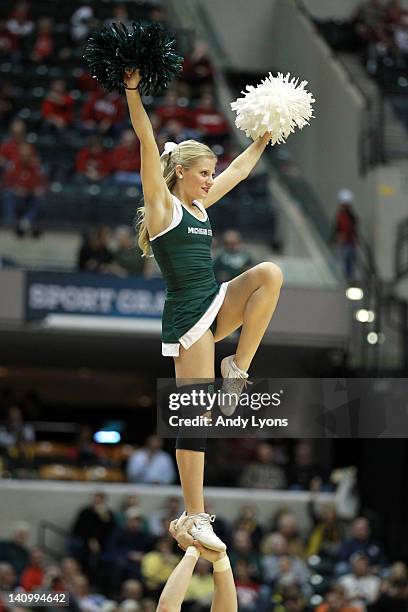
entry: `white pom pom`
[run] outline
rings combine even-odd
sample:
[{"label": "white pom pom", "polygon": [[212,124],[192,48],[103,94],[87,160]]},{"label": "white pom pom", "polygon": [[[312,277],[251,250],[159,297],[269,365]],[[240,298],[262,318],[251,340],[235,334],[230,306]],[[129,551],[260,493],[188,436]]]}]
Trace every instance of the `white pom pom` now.
[{"label": "white pom pom", "polygon": [[164,151],[163,149],[162,157],[166,155],[167,155],[171,154],[174,149],[178,146],[177,143],[171,142],[166,142],[164,146]]},{"label": "white pom pom", "polygon": [[315,101],[313,95],[305,90],[308,81],[302,81],[299,86],[299,79],[291,78],[289,73],[285,76],[280,72],[276,78],[270,74],[255,87],[247,84],[246,91],[241,92],[244,96],[231,103],[231,109],[237,112],[235,124],[254,140],[270,131],[272,144],[285,142],[288,136],[295,131],[296,126],[301,129],[308,124],[310,119],[314,117],[312,105]]}]

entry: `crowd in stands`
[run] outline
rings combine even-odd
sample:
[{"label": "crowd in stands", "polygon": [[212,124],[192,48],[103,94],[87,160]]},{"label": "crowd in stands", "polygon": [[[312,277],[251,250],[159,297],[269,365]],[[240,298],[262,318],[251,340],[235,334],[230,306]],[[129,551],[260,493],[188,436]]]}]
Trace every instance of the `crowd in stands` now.
[{"label": "crowd in stands", "polygon": [[[3,187],[1,225],[16,229],[20,237],[31,228],[37,236],[39,220],[46,227],[53,185],[57,182],[64,188],[69,184],[85,187],[98,185],[102,190],[109,186],[134,187],[133,198],[136,205],[140,192],[140,156],[138,142],[130,124],[124,96],[117,92],[105,92],[87,71],[81,56],[91,27],[114,21],[130,22],[139,17],[166,23],[166,8],[145,3],[111,5],[111,17],[106,14],[108,7],[84,3],[71,9],[68,26],[56,15],[42,16],[48,5],[36,7],[26,0],[20,0],[13,6],[7,5],[0,10],[0,64],[12,67],[13,77],[3,80],[0,93],[0,177]],[[208,57],[205,43],[197,39],[185,60],[183,74],[162,95],[154,98],[147,97],[145,101],[160,147],[168,140],[179,142],[188,138],[200,139],[210,145],[219,157],[221,169],[229,162],[232,149],[228,122],[217,108],[214,92],[213,69]],[[26,84],[30,71],[41,75],[41,81],[36,88],[32,78],[28,87],[32,100],[27,100]],[[78,217],[81,213],[78,201]]]},{"label": "crowd in stands", "polygon": [[[365,516],[359,516],[347,523],[339,517],[335,505],[319,503],[317,495],[312,494],[308,503],[309,528],[300,528],[297,517],[285,504],[265,521],[260,521],[255,504],[241,505],[232,521],[217,515],[216,528],[226,542],[236,584],[240,612],[299,612],[313,610],[320,612],[403,612],[408,606],[408,566],[401,561],[391,563],[373,532],[372,524]],[[127,494],[116,509],[103,490],[93,493],[87,505],[78,508],[66,530],[66,545],[61,557],[53,557],[39,546],[29,546],[30,525],[16,522],[11,534],[0,531],[0,590],[24,589],[29,592],[66,591],[70,593],[70,610],[84,612],[153,612],[164,584],[180,558],[180,551],[168,534],[169,522],[180,515],[183,510],[180,497],[169,497],[154,512],[144,513],[137,495]],[[200,559],[190,585],[184,609],[193,612],[209,612],[213,585],[209,564]],[[7,610],[0,597],[0,611]]]},{"label": "crowd in stands", "polygon": [[408,6],[401,0],[363,0],[346,22],[331,21],[327,22],[318,22],[318,26],[329,42],[339,51],[351,51],[360,54],[369,74],[375,77],[393,105],[395,112],[408,129]]}]

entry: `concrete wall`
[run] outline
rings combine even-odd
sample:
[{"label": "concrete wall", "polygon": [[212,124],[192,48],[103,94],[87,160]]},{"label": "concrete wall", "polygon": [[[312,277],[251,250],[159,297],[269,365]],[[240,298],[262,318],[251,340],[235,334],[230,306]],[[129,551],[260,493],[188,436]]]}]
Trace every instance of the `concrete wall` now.
[{"label": "concrete wall", "polygon": [[269,71],[273,55],[274,41],[272,35],[272,25],[283,0],[236,0],[232,1],[218,0],[194,0],[197,5],[203,5],[211,20],[217,37],[228,58],[228,63],[243,70],[252,71]]}]

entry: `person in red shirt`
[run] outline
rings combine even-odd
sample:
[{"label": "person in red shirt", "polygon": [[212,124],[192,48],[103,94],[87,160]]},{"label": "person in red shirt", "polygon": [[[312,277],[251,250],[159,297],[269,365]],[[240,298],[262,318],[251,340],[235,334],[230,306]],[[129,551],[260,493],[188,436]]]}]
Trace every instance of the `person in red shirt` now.
[{"label": "person in red shirt", "polygon": [[178,120],[183,126],[187,126],[191,121],[191,111],[184,104],[180,105],[179,99],[176,92],[173,90],[168,90],[165,94],[161,102],[157,107],[155,113],[158,118],[158,123],[157,128],[160,129],[170,120]]},{"label": "person in red shirt", "polygon": [[97,133],[114,137],[119,136],[123,130],[125,123],[125,106],[122,98],[118,92],[104,93],[101,89],[92,94],[84,106],[81,113],[81,127],[83,132],[88,133]]},{"label": "person in red shirt", "polygon": [[49,91],[42,104],[42,114],[44,121],[44,126],[46,130],[48,129],[61,134],[72,124],[73,118],[73,111],[74,101],[70,94],[66,91],[66,84],[64,80],[60,79],[56,79],[52,83]]},{"label": "person in red shirt", "polygon": [[192,53],[190,56],[186,56],[183,66],[183,71],[180,78],[185,82],[195,88],[212,82],[214,71],[208,56],[208,44],[204,41],[197,40]]},{"label": "person in red shirt", "polygon": [[42,63],[53,56],[55,46],[53,37],[54,31],[53,21],[47,17],[43,17],[38,20],[37,31],[37,35],[31,55],[31,60],[37,63]]},{"label": "person in red shirt", "polygon": [[338,203],[339,205],[335,221],[333,234],[334,242],[338,247],[343,266],[345,277],[350,281],[353,277],[355,264],[357,243],[358,239],[357,226],[357,218],[352,208],[353,201],[354,197],[352,192],[348,189],[341,189],[338,194]]},{"label": "person in red shirt", "polygon": [[200,99],[198,100],[197,105],[192,114],[193,119],[193,123],[192,127],[201,132],[205,137],[206,143],[217,143],[225,139],[229,132],[229,125],[224,116],[215,108],[214,95],[208,92],[202,95]]},{"label": "person in red shirt", "polygon": [[[26,125],[24,121],[18,118],[11,123],[10,130],[10,137],[0,145],[0,167],[6,167],[9,163],[17,161],[20,157],[20,145],[26,142]],[[38,158],[36,148],[31,144],[27,143],[30,148],[32,155]]]},{"label": "person in red shirt", "polygon": [[127,129],[122,133],[121,141],[113,150],[111,156],[111,167],[114,174],[115,181],[120,184],[133,185],[141,185],[140,172],[140,146],[137,137],[132,129]]},{"label": "person in red shirt", "polygon": [[9,31],[6,25],[6,21],[3,19],[0,20],[0,61],[9,61],[14,62],[19,59],[19,41],[18,36]]},{"label": "person in red shirt", "polygon": [[45,577],[45,563],[44,554],[41,548],[33,548],[29,565],[25,569],[22,574],[20,580],[20,585],[28,592],[35,590],[42,585]]},{"label": "person in red shirt", "polygon": [[88,146],[81,149],[78,153],[76,159],[76,181],[82,183],[97,183],[101,182],[108,177],[111,172],[111,166],[110,153],[102,144],[100,137],[95,135],[90,138]]},{"label": "person in red shirt", "polygon": [[19,145],[19,157],[10,163],[4,173],[3,178],[4,189],[3,194],[3,224],[10,227],[16,227],[18,235],[22,236],[26,230],[31,228],[34,235],[38,235],[38,229],[34,225],[43,202],[43,198],[47,187],[47,179],[41,168],[38,158],[32,152],[31,146],[27,142]]}]

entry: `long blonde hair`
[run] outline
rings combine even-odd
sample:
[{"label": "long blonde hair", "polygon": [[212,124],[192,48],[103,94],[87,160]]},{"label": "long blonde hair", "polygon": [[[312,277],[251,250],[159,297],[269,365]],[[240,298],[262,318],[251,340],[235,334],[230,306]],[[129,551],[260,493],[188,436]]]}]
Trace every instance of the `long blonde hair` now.
[{"label": "long blonde hair", "polygon": [[[162,154],[161,159],[161,165],[164,178],[169,191],[172,192],[176,183],[176,166],[179,165],[186,169],[191,168],[201,157],[210,157],[216,159],[216,156],[208,146],[195,140],[186,140],[177,145],[170,153]],[[142,206],[137,209],[136,224],[136,230],[138,234],[138,244],[144,256],[147,257],[151,255],[149,236],[146,224],[145,215],[145,207]]]}]

